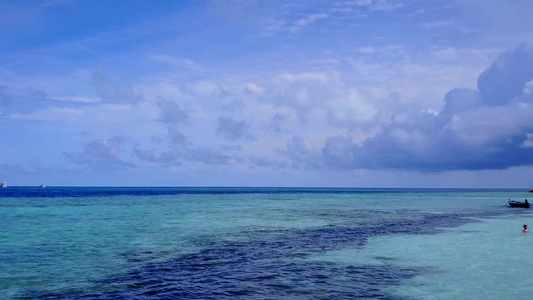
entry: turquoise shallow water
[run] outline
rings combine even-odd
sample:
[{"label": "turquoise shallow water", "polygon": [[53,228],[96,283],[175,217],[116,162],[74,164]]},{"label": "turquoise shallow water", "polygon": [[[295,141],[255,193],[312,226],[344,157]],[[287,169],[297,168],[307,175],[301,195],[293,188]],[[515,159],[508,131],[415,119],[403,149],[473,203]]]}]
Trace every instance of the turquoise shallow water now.
[{"label": "turquoise shallow water", "polygon": [[520,232],[522,224],[531,222],[530,210],[505,208],[507,199],[522,200],[532,194],[519,190],[328,189],[272,188],[36,188],[9,187],[0,191],[0,299],[7,299],[214,299],[237,298],[262,299],[463,299],[528,299],[533,290],[527,283],[531,263],[527,260],[533,237]]}]

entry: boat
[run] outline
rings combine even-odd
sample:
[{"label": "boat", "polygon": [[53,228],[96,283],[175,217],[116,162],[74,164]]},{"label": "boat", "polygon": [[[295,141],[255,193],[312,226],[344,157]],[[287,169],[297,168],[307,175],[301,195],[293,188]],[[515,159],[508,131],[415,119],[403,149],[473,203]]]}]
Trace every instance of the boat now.
[{"label": "boat", "polygon": [[42,188],[46,188],[47,187],[43,184],[42,183],[40,187]]},{"label": "boat", "polygon": [[0,187],[5,188],[7,188],[7,184],[4,182],[3,181],[0,185]]},{"label": "boat", "polygon": [[525,208],[529,208],[530,206],[530,204],[526,198],[525,202],[523,202],[511,200],[508,201],[508,206],[511,207]]}]

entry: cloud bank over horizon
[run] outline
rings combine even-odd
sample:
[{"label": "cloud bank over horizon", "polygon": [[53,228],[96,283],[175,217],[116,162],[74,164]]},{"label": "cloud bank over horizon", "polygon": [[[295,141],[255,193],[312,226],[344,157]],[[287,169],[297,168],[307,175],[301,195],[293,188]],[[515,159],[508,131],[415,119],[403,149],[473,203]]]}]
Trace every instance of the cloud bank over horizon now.
[{"label": "cloud bank over horizon", "polygon": [[[439,1],[420,3],[416,1],[307,1],[273,2],[209,1],[149,5],[134,1],[130,4],[102,3],[106,9],[98,11],[88,4],[39,1],[39,5],[0,2],[4,9],[26,17],[25,27],[10,17],[0,21],[0,52],[0,127],[3,133],[0,168],[0,180],[17,185],[36,185],[46,181],[47,185],[206,185],[444,187],[533,187],[533,31],[533,23],[523,12],[533,5],[522,1],[470,3]],[[472,20],[467,12],[479,8],[479,16]],[[502,25],[514,18],[524,21],[513,26]]]}]

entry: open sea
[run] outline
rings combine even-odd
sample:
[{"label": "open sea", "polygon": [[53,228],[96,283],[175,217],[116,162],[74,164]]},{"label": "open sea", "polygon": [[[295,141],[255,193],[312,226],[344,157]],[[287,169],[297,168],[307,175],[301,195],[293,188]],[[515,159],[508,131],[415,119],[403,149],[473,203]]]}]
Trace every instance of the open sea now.
[{"label": "open sea", "polygon": [[369,189],[335,188],[199,188],[29,187],[9,187],[0,189],[0,299],[396,299],[508,299],[533,299],[533,233],[522,233],[522,224],[533,223],[533,214],[529,209],[505,207],[508,199],[521,201],[533,195],[526,190],[476,189]]}]

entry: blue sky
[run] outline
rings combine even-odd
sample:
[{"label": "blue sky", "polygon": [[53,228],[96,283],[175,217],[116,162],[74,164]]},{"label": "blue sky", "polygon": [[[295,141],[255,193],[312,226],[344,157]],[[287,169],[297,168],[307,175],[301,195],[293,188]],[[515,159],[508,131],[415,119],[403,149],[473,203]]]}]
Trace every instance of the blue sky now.
[{"label": "blue sky", "polygon": [[332,186],[355,187],[533,187],[533,0],[412,1],[408,0],[310,0],[116,1],[0,1],[0,181],[13,185],[210,186]]}]

